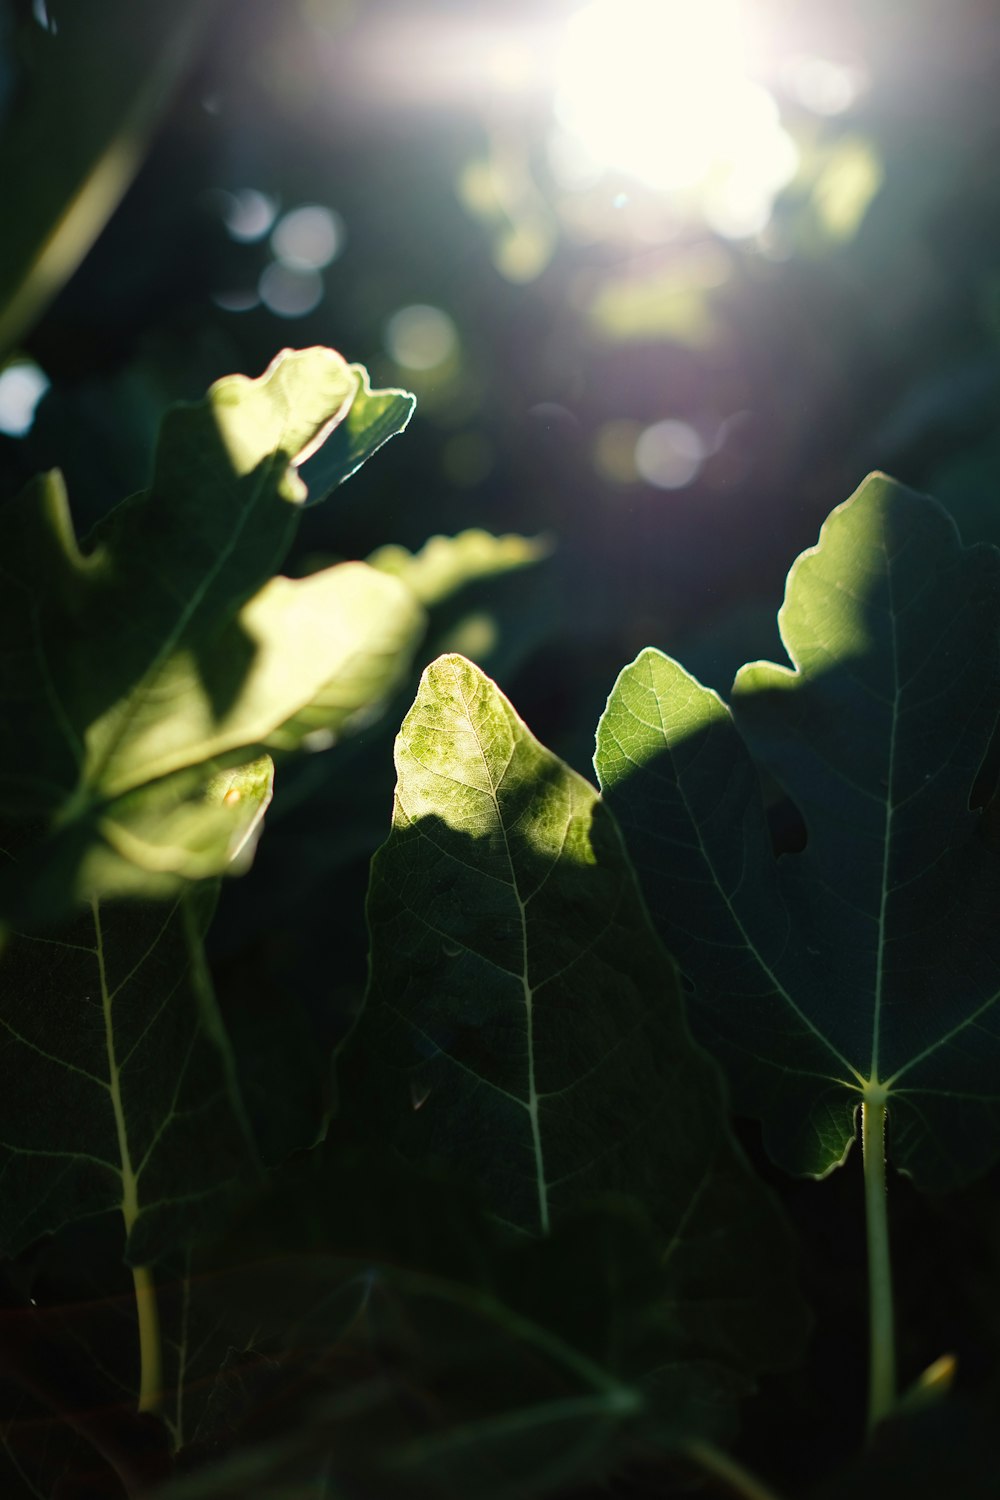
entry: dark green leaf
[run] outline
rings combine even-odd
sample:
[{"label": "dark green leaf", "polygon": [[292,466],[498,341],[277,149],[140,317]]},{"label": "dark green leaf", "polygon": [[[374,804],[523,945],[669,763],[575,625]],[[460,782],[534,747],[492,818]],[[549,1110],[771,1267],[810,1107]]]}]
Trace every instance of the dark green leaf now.
[{"label": "dark green leaf", "polygon": [[524,1234],[544,1233],[564,1214],[608,1191],[627,1193],[645,1203],[660,1233],[664,1297],[673,1304],[678,1357],[718,1358],[738,1368],[781,1361],[796,1340],[798,1309],[789,1285],[788,1245],[770,1198],[753,1177],[729,1134],[718,1076],[686,1030],[673,969],[650,926],[616,827],[593,788],[535,741],[496,686],[462,657],[444,657],[428,668],[396,743],[397,789],[392,833],[373,863],[370,893],[371,979],[365,1011],[345,1067],[345,1118],[360,1130],[381,1130],[400,1156],[411,1163],[444,1162],[480,1186],[495,1218]]},{"label": "dark green leaf", "polygon": [[552,545],[543,538],[529,538],[514,534],[495,536],[480,529],[470,529],[452,537],[434,536],[415,554],[398,545],[382,546],[368,560],[378,570],[397,577],[407,584],[422,604],[429,608],[442,602],[475,580],[488,578],[538,562],[549,554]]},{"label": "dark green leaf", "polygon": [[102,1496],[102,1500],[122,1500],[126,1493],[112,1467],[72,1424],[56,1416],[43,1404],[17,1388],[7,1389],[0,1383],[0,1489],[6,1500],[49,1500],[63,1493],[89,1493]]},{"label": "dark green leaf", "polygon": [[367,369],[357,364],[349,367],[355,379],[355,395],[346,418],[316,456],[307,465],[304,476],[309,486],[311,505],[319,502],[353,474],[389,439],[405,430],[415,409],[416,401],[410,392],[393,388],[371,391]]},{"label": "dark green leaf", "polygon": [[227,1044],[215,1006],[201,944],[212,904],[202,889],[164,906],[100,905],[56,936],[12,936],[3,957],[4,1004],[0,1027],[0,1175],[2,1196],[0,1254],[14,1255],[37,1238],[73,1220],[111,1211],[121,1211],[128,1236],[127,1256],[134,1265],[149,1262],[217,1217],[220,1198],[253,1168],[253,1154]]},{"label": "dark green leaf", "polygon": [[[204,1287],[236,1350],[245,1351],[220,1377],[201,1432],[207,1440],[236,1382],[243,1407],[234,1427],[221,1429],[237,1453],[177,1484],[176,1496],[226,1496],[243,1481],[250,1496],[324,1461],[331,1477],[380,1496],[507,1497],[547,1493],[573,1480],[592,1479],[628,1457],[639,1444],[669,1445],[691,1432],[728,1426],[727,1400],[743,1389],[740,1381],[709,1364],[663,1369],[670,1397],[653,1408],[626,1368],[652,1365],[674,1342],[674,1308],[663,1299],[657,1236],[641,1213],[619,1201],[570,1218],[545,1239],[511,1242],[449,1182],[388,1166],[369,1153],[354,1159],[327,1149],[298,1162],[233,1229],[213,1271],[203,1269]],[[246,1468],[239,1448],[249,1440],[255,1463]]]},{"label": "dark green leaf", "polygon": [[[99,1496],[104,1500],[141,1493],[170,1470],[166,1434],[158,1421],[135,1411],[133,1390],[114,1371],[123,1329],[127,1335],[129,1376],[136,1361],[133,1306],[120,1297],[108,1303],[39,1307],[24,1299],[12,1298],[7,1284],[0,1313],[0,1493],[12,1500],[54,1500],[66,1496]],[[77,1263],[85,1281],[94,1267]]]},{"label": "dark green leaf", "polygon": [[[1000,873],[988,819],[969,803],[995,727],[1000,689],[997,622],[1000,603],[1000,558],[992,547],[963,548],[951,519],[932,501],[876,474],[828,518],[818,541],[792,568],[779,623],[792,667],[758,664],[742,669],[734,690],[735,719],[724,704],[657,651],[646,651],[619,677],[599,729],[597,765],[606,796],[619,818],[657,925],[695,987],[693,1023],[726,1064],[738,1106],[763,1120],[770,1154],[790,1171],[821,1175],[841,1161],[854,1136],[854,1112],[864,1098],[889,1103],[892,1158],[927,1188],[949,1187],[983,1169],[1000,1150],[1000,945],[995,915]],[[806,850],[775,860],[748,743],[778,778],[805,819]]]}]

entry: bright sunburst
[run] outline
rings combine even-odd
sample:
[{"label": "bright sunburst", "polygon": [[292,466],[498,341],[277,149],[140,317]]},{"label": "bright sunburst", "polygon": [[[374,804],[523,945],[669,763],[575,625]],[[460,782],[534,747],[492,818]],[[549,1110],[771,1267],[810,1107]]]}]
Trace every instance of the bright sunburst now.
[{"label": "bright sunburst", "polygon": [[752,233],[766,223],[774,195],[795,169],[795,149],[781,126],[775,100],[753,76],[760,57],[745,5],[738,0],[592,0],[569,21],[557,65],[556,117],[596,167],[623,171],[653,188],[697,199],[705,214],[725,233]]}]

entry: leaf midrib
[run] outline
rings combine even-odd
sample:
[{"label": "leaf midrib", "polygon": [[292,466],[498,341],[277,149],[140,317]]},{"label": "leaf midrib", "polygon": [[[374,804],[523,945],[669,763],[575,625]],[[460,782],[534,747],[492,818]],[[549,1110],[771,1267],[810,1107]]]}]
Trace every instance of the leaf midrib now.
[{"label": "leaf midrib", "polygon": [[91,908],[95,934],[95,947],[105,1033],[105,1043],[108,1066],[108,1086],[116,1132],[116,1137],[121,1167],[122,1193],[120,1207],[125,1224],[126,1236],[130,1235],[139,1215],[138,1192],[138,1178],[132,1162],[120,1083],[120,1066],[117,1059],[112,1012],[114,998],[108,986],[99,900],[91,898]]},{"label": "leaf midrib", "polygon": [[[510,875],[510,883],[517,903],[521,933],[521,956],[522,964],[520,977],[526,1022],[528,1099],[527,1103],[536,1173],[536,1190],[541,1234],[547,1234],[549,1229],[549,1206],[539,1114],[539,1097],[536,1080],[533,1010],[534,993],[529,980],[529,959],[526,904],[521,896],[505,823],[500,807],[497,790],[477,726],[473,718],[472,707],[465,694],[464,684],[456,672],[456,682],[483,765],[503,842]],[[511,760],[516,752],[516,738],[512,737]]]},{"label": "leaf midrib", "polygon": [[885,804],[880,901],[877,937],[875,987],[873,1013],[870,1072],[867,1087],[878,1092],[881,1085],[878,1075],[880,1043],[880,1027],[884,980],[885,934],[889,893],[889,870],[894,804],[894,787],[897,731],[899,720],[900,685],[898,639],[891,564],[883,532],[882,546],[889,602],[888,614],[890,629],[893,690]]},{"label": "leaf midrib", "polygon": [[[675,768],[674,779],[690,824],[696,835],[700,852],[731,917],[748,950],[777,993],[788,1005],[797,1017],[838,1062],[861,1084],[866,1083],[863,1074],[850,1063],[832,1042],[800,1008],[757,948],[717,874],[714,862],[703,840],[701,827],[691,807],[684,789],[682,777],[678,774],[671,744],[663,717],[661,697],[654,686],[651,674],[647,674],[648,688],[656,704],[662,741]],[[636,764],[615,735],[616,743],[629,761]],[[729,710],[726,709],[731,728],[738,735]],[[844,1080],[836,1080],[850,1087]]]}]

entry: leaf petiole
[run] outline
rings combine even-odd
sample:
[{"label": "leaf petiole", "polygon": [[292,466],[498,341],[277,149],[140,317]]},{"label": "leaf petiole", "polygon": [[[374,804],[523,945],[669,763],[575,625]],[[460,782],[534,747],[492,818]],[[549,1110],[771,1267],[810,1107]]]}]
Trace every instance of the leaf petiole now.
[{"label": "leaf petiole", "polygon": [[138,1406],[139,1412],[153,1412],[158,1410],[162,1397],[162,1359],[159,1315],[155,1280],[149,1266],[135,1266],[132,1270],[136,1304],[140,1358],[140,1384]]},{"label": "leaf petiole", "polygon": [[870,1344],[868,1430],[870,1436],[879,1423],[889,1415],[896,1403],[896,1381],[892,1284],[888,1228],[884,1141],[886,1114],[885,1090],[867,1089],[862,1105],[862,1135],[869,1284],[869,1332]]},{"label": "leaf petiole", "polygon": [[713,1444],[695,1439],[684,1446],[685,1453],[703,1472],[720,1481],[730,1494],[741,1500],[779,1500],[777,1494],[728,1455],[715,1448]]}]

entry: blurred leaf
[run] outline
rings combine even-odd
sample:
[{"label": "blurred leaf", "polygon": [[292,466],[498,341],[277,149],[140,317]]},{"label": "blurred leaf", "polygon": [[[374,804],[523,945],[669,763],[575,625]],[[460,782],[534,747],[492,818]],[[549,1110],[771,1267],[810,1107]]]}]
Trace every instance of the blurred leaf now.
[{"label": "blurred leaf", "polygon": [[373,568],[401,579],[424,606],[429,608],[440,603],[461,588],[477,579],[490,577],[534,563],[549,555],[553,544],[544,538],[533,539],[513,534],[495,536],[480,529],[471,529],[453,537],[433,536],[415,554],[400,546],[387,545],[380,548],[367,559]]},{"label": "blurred leaf", "polygon": [[952,1397],[909,1417],[893,1419],[881,1428],[874,1443],[861,1458],[855,1458],[840,1474],[809,1492],[810,1500],[885,1500],[889,1497],[905,1496],[907,1500],[936,1500],[943,1494],[961,1495],[963,1500],[995,1500],[1000,1463],[1000,1451],[993,1414],[978,1410],[970,1403]]},{"label": "blurred leaf", "polygon": [[[975,432],[993,430],[1000,391],[1000,360],[994,348],[987,352],[936,363],[930,374],[922,374],[910,380],[866,442],[867,451],[891,455],[896,462],[912,465],[914,456],[929,448],[955,449],[961,442],[964,456],[973,456],[968,441]],[[956,494],[954,484],[951,498],[957,501],[956,519],[961,523],[963,510],[969,502]],[[978,532],[960,526],[967,541],[979,539]]]},{"label": "blurred leaf", "polygon": [[872,142],[862,137],[842,136],[825,156],[812,187],[812,204],[817,220],[829,238],[836,241],[845,241],[853,238],[882,185],[884,170],[877,151]]},{"label": "blurred leaf", "polygon": [[998,546],[1000,541],[1000,431],[994,431],[978,443],[964,442],[959,451],[935,469],[933,476],[933,491],[950,512],[966,542],[986,541]]},{"label": "blurred leaf", "polygon": [[[619,817],[656,924],[695,987],[693,1023],[727,1065],[738,1107],[762,1119],[769,1153],[787,1170],[821,1176],[841,1161],[853,1140],[855,1110],[864,1097],[888,1102],[893,1160],[923,1187],[940,1190],[971,1178],[997,1157],[1000,959],[994,914],[998,882],[993,837],[970,800],[996,724],[1000,670],[997,641],[1000,558],[992,547],[962,548],[953,524],[936,503],[876,474],[828,518],[818,540],[792,567],[778,624],[794,667],[758,663],[741,669],[734,690],[735,714],[660,652],[647,650],[619,677],[599,729],[596,762],[608,802]],[[801,812],[809,840],[803,853],[773,857],[755,771],[740,731]]]},{"label": "blurred leaf", "polygon": [[201,351],[185,343],[182,355],[161,348],[112,371],[102,370],[74,382],[56,381],[40,401],[30,431],[20,440],[18,450],[23,478],[58,466],[70,495],[76,531],[83,538],[107,513],[109,497],[130,495],[148,484],[162,415],[174,400],[206,388],[218,372]]},{"label": "blurred leaf", "polygon": [[664,1370],[667,1400],[648,1402],[628,1371],[655,1363],[674,1346],[674,1311],[663,1295],[656,1236],[640,1211],[613,1201],[567,1220],[549,1238],[509,1243],[475,1206],[443,1179],[390,1166],[369,1152],[353,1158],[330,1148],[298,1161],[232,1229],[204,1280],[243,1360],[235,1362],[257,1394],[223,1439],[237,1450],[213,1464],[213,1444],[189,1455],[205,1464],[167,1490],[171,1500],[239,1494],[255,1497],[318,1469],[349,1488],[382,1496],[499,1497],[545,1494],[575,1480],[593,1480],[644,1444],[668,1444],[696,1431],[725,1429],[729,1419],[719,1391],[731,1398],[742,1384],[710,1363]]},{"label": "blurred leaf", "polygon": [[590,301],[587,315],[594,330],[605,339],[620,341],[667,340],[695,350],[706,350],[719,343],[723,328],[708,294],[727,280],[732,266],[728,255],[717,246],[706,245],[671,263],[670,268],[620,274],[603,282]]},{"label": "blurred leaf", "polygon": [[139,7],[126,0],[91,0],[85,10],[71,5],[58,8],[58,22],[47,29],[36,23],[24,24],[20,38],[28,63],[0,138],[0,176],[5,196],[4,234],[0,237],[0,355],[16,343],[79,264],[119,202],[141,164],[150,135],[214,7],[214,0],[147,0]]},{"label": "blurred leaf", "polygon": [[303,580],[271,579],[292,538],[305,488],[293,470],[346,414],[357,377],[333,351],[318,349],[280,355],[258,381],[236,376],[216,383],[205,403],[172,409],[164,421],[152,487],[114,509],[81,552],[73,532],[65,491],[56,472],[34,483],[2,512],[4,596],[0,609],[8,653],[2,665],[4,697],[17,708],[0,732],[0,809],[11,827],[3,845],[22,861],[5,869],[1,903],[23,922],[51,919],[96,891],[165,895],[183,880],[215,873],[229,863],[237,829],[246,835],[249,776],[258,812],[270,791],[266,775],[245,771],[242,783],[215,800],[211,822],[204,816],[220,771],[268,745],[288,749],[315,731],[338,733],[358,710],[386,694],[423,626],[422,615],[404,586],[360,564],[346,564]]}]

